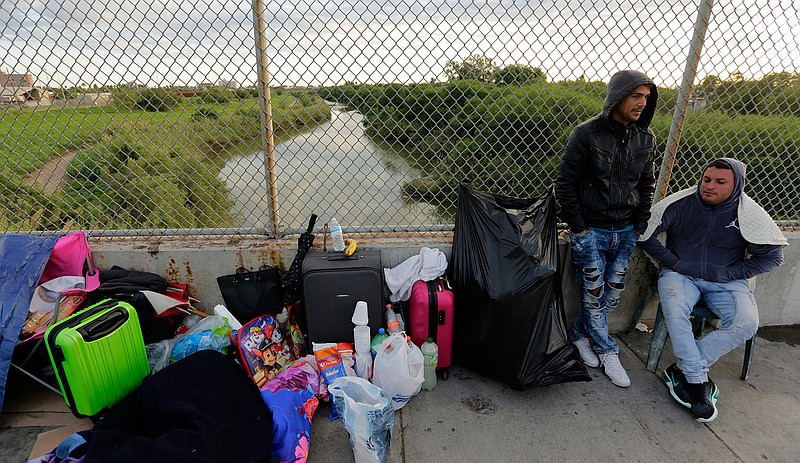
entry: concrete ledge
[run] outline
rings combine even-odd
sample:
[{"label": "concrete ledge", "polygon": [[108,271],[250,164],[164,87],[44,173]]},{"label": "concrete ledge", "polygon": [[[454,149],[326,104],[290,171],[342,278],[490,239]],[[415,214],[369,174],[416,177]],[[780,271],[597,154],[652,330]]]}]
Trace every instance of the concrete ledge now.
[{"label": "concrete ledge", "polygon": [[[277,240],[246,236],[214,238],[193,238],[185,237],[163,240],[124,238],[120,239],[94,238],[90,240],[96,265],[103,269],[116,265],[124,268],[152,272],[163,276],[169,281],[187,283],[193,296],[202,301],[201,306],[209,310],[222,301],[216,280],[218,276],[234,273],[238,266],[257,270],[262,264],[288,269],[296,253],[297,236]],[[785,250],[785,263],[775,271],[757,278],[755,292],[759,305],[761,326],[800,325],[800,277],[797,272],[800,261],[800,232],[787,230],[786,235],[791,245]],[[379,238],[354,236],[362,249],[381,249],[384,266],[390,268],[419,253],[419,249],[424,246],[440,249],[450,259],[452,232],[437,233],[403,234]],[[631,261],[626,289],[623,293],[618,310],[609,316],[610,329],[614,332],[625,331],[644,295],[652,273],[645,255],[638,249]],[[560,246],[562,260],[565,264],[563,278],[564,297],[568,322],[573,321],[579,307],[573,267],[569,264],[568,247],[562,240]],[[657,298],[652,297],[646,303],[642,319],[654,319]],[[316,240],[314,249],[323,249],[320,235]]]}]

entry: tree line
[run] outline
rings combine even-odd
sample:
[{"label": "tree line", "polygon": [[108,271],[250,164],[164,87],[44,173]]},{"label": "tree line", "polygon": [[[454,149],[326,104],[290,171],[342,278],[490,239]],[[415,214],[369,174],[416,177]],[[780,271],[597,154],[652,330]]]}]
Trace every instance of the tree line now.
[{"label": "tree line", "polygon": [[[544,73],[534,68],[515,65],[499,68],[489,61],[472,57],[462,62],[449,61],[445,69],[449,81],[423,84],[362,84],[352,83],[319,89],[319,96],[362,113],[367,133],[377,141],[394,145],[422,172],[421,177],[402,185],[408,198],[446,207],[454,203],[459,182],[466,180],[481,189],[509,195],[530,196],[543,192],[554,181],[566,138],[576,125],[601,111],[606,83],[583,80],[548,82]],[[770,209],[774,217],[797,219],[800,196],[795,187],[800,181],[800,89],[797,73],[779,73],[756,80],[747,80],[733,76],[730,80],[706,79],[698,87],[694,103],[687,118],[678,155],[678,166],[672,182],[676,189],[696,183],[694,167],[716,157],[734,156],[749,164],[751,172],[760,172],[750,180],[748,191]],[[678,89],[660,88],[657,111],[651,126],[656,133],[658,164],[665,147],[674,106],[678,96]],[[509,76],[524,74],[518,82]]]}]

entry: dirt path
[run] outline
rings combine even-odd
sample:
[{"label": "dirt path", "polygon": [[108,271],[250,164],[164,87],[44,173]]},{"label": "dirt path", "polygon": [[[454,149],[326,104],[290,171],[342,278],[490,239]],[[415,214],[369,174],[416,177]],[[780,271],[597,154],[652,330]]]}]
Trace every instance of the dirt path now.
[{"label": "dirt path", "polygon": [[49,160],[40,168],[35,171],[28,174],[24,180],[24,184],[31,187],[38,186],[45,194],[52,195],[64,187],[67,181],[67,169],[70,163],[79,152],[87,148],[88,145],[83,145],[64,152],[57,156],[53,157]]}]

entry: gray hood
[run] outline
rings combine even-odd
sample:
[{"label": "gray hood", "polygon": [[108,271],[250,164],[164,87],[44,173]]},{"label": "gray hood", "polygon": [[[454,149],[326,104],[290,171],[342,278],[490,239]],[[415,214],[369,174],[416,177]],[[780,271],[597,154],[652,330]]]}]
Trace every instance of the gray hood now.
[{"label": "gray hood", "polygon": [[649,85],[651,93],[645,108],[640,117],[635,123],[639,127],[644,129],[648,128],[654,115],[658,96],[657,87],[654,82],[643,73],[635,70],[623,70],[616,73],[612,76],[606,90],[607,94],[604,103],[603,116],[608,119],[616,105],[625,97],[631,93],[638,87],[642,85]]}]

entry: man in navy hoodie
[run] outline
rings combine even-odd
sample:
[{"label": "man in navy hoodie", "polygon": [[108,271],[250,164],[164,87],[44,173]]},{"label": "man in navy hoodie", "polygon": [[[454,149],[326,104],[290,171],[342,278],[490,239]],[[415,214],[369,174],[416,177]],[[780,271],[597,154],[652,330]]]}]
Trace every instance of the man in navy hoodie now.
[{"label": "man in navy hoodie", "polygon": [[[657,288],[677,363],[670,365],[661,375],[674,399],[689,409],[698,422],[710,422],[716,418],[719,389],[708,376],[709,369],[720,357],[752,337],[758,328],[758,309],[747,279],[774,269],[783,262],[783,248],[787,241],[770,216],[743,192],[746,166],[741,162],[727,157],[711,162],[704,170],[698,186],[672,194],[653,207],[647,230],[640,238],[643,249],[662,267]],[[722,320],[722,327],[695,341],[689,316],[695,304],[701,300]]]}]

